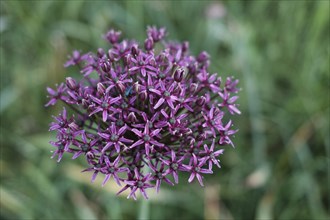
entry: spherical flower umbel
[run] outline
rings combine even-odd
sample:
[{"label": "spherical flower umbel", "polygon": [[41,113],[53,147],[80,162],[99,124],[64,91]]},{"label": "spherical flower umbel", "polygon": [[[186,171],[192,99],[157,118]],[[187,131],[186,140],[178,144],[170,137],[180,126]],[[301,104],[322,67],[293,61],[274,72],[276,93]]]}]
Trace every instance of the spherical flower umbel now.
[{"label": "spherical flower umbel", "polygon": [[136,199],[136,192],[140,191],[143,197],[147,198],[147,188],[155,188],[158,193],[162,182],[171,185],[177,184],[181,173],[189,173],[188,183],[197,180],[202,187],[204,174],[212,174],[214,168],[220,168],[219,158],[224,152],[224,146],[233,146],[232,137],[238,131],[232,128],[232,115],[240,114],[237,105],[238,81],[229,76],[224,82],[217,73],[211,74],[208,70],[210,63],[210,55],[204,51],[195,57],[189,53],[189,43],[168,42],[164,40],[166,33],[165,28],[147,27],[147,39],[141,45],[133,40],[120,40],[121,31],[110,30],[104,37],[110,44],[110,48],[106,50],[101,48],[94,53],[90,52],[83,54],[75,50],[64,67],[76,66],[82,75],[79,79],[68,78],[54,89],[47,88],[50,99],[46,106],[53,105],[61,101],[69,108],[74,111],[76,115],[70,115],[65,107],[50,125],[50,131],[57,131],[57,140],[49,142],[55,147],[52,157],[57,157],[58,163],[65,154],[72,154],[72,160],[82,156],[90,166],[83,171],[93,172],[92,181],[99,175],[103,174],[103,185],[112,179],[122,188],[118,193],[129,190],[129,197]]}]

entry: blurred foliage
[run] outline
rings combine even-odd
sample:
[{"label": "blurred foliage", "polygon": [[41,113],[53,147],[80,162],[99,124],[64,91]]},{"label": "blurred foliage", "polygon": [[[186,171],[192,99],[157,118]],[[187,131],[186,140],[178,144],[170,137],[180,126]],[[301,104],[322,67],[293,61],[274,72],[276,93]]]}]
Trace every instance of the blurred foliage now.
[{"label": "blurred foliage", "polygon": [[75,74],[73,70],[64,70],[63,65],[67,56],[74,48],[84,52],[108,45],[100,37],[111,27],[121,30],[127,38],[143,39],[147,25],[166,26],[169,33],[168,39],[188,40],[194,55],[204,49],[211,54],[211,69],[223,77],[233,75],[240,79],[242,90],[240,94],[240,108],[244,114],[234,122],[240,130],[235,139],[236,149],[228,148],[222,160],[222,168],[214,175],[206,177],[206,187],[186,183],[187,177],[181,177],[181,183],[176,187],[163,187],[160,194],[151,196],[150,207],[150,218],[158,219],[329,219],[329,33],[329,1],[190,1],[0,1],[1,66],[0,110],[1,118],[1,180],[0,191],[1,219],[135,219],[139,214],[139,202],[128,200],[123,196],[115,197],[116,187],[111,183],[102,188],[100,182],[92,184],[88,181],[92,174],[80,173],[84,166],[83,160],[73,162],[68,156],[59,164],[49,159],[52,148],[48,143],[54,136],[47,131],[52,114],[57,114],[61,107],[45,109],[46,97],[45,87],[63,81],[66,75]]}]

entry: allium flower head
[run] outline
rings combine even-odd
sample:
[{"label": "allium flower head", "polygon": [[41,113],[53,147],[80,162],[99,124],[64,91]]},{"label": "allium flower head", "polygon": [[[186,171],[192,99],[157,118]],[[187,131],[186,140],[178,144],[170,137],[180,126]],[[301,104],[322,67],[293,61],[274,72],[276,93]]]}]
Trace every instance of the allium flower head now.
[{"label": "allium flower head", "polygon": [[[72,154],[72,159],[84,157],[89,166],[84,171],[93,172],[92,181],[99,175],[103,174],[103,186],[112,178],[122,188],[118,193],[129,190],[129,197],[136,199],[136,192],[140,192],[147,199],[147,188],[155,188],[158,193],[162,182],[171,185],[178,184],[180,173],[189,173],[188,183],[197,180],[203,187],[203,175],[214,173],[213,168],[220,168],[219,156],[223,155],[225,145],[233,145],[232,137],[238,131],[232,128],[232,115],[240,114],[237,105],[238,81],[231,77],[223,83],[218,74],[209,72],[210,56],[205,50],[195,57],[189,53],[189,42],[178,43],[165,41],[166,29],[165,28],[147,27],[147,37],[142,45],[133,40],[120,40],[121,32],[112,29],[103,37],[111,44],[109,49],[100,48],[94,53],[90,52],[83,54],[75,50],[64,67],[76,66],[82,75],[79,79],[67,78],[65,82],[57,85],[55,89],[47,88],[50,100],[45,106],[54,105],[60,100],[69,108],[74,111],[75,115],[70,114],[65,107],[50,125],[50,131],[57,131],[57,140],[49,142],[56,148],[52,157],[57,157],[58,163],[65,154]],[[161,44],[163,49],[155,49],[155,44]]]}]

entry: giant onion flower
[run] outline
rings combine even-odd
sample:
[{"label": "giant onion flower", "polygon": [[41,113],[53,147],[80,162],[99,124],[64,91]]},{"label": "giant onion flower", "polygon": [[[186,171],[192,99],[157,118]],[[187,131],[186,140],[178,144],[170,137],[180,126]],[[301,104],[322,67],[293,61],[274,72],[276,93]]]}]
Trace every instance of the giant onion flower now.
[{"label": "giant onion flower", "polygon": [[190,173],[188,183],[197,180],[203,187],[203,175],[213,173],[213,168],[220,167],[219,158],[223,153],[226,145],[233,145],[231,138],[237,131],[232,126],[231,116],[240,113],[235,103],[239,97],[235,95],[239,90],[237,86],[238,80],[229,77],[225,81],[216,73],[210,74],[208,70],[210,63],[210,57],[204,50],[196,57],[190,54],[188,42],[179,43],[165,41],[166,32],[165,28],[148,27],[146,40],[142,46],[133,40],[120,40],[121,32],[110,30],[104,37],[111,45],[110,49],[98,49],[96,53],[90,52],[83,54],[75,50],[64,66],[76,66],[80,69],[81,79],[66,78],[66,82],[59,85],[55,89],[47,88],[50,99],[46,106],[53,105],[59,101],[64,102],[66,107],[72,109],[76,114],[69,116],[65,107],[50,125],[50,130],[57,132],[57,140],[49,142],[55,147],[52,157],[57,157],[58,163],[64,154],[72,154],[72,158],[84,157],[89,167],[83,170],[93,172],[92,181],[99,175],[104,174],[103,186],[112,177],[122,188],[119,192],[130,190],[129,197],[136,199],[137,190],[147,199],[146,189],[155,187],[158,193],[162,182],[171,185],[179,183],[179,173]]}]

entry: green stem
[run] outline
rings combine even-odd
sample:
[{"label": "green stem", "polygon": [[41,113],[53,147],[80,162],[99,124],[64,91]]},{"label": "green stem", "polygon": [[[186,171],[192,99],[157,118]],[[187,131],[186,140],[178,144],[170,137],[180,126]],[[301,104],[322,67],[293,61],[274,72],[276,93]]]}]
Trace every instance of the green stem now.
[{"label": "green stem", "polygon": [[[141,197],[141,201],[138,215],[138,219],[141,220],[146,220],[150,219],[150,201],[146,199],[143,197]],[[147,175],[150,171],[150,169],[146,164],[143,168],[143,175]]]},{"label": "green stem", "polygon": [[141,220],[146,220],[150,219],[150,214],[149,216],[150,210],[149,212],[150,208],[150,204],[149,200],[145,199],[146,198],[141,198],[141,202],[139,212],[138,219]]}]

